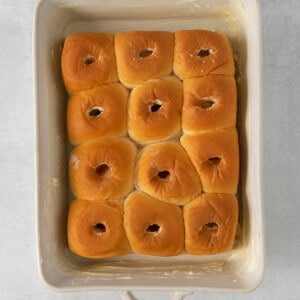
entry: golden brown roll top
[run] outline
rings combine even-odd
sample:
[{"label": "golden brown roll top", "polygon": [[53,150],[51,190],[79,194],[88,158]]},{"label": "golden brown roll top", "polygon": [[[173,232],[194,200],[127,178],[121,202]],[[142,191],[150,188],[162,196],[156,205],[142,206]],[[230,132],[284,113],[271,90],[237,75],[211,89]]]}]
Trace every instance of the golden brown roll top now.
[{"label": "golden brown roll top", "polygon": [[238,137],[236,127],[228,129],[192,135],[185,135],[181,137],[181,141],[201,179],[202,187],[204,192],[213,193],[225,193],[234,194],[237,192],[237,188],[239,176],[239,152]]},{"label": "golden brown roll top", "polygon": [[63,80],[66,88],[69,94],[73,94],[81,91],[112,82],[118,81],[116,63],[114,49],[114,40],[112,35],[105,33],[78,33],[66,37],[62,53],[61,64]]},{"label": "golden brown roll top", "polygon": [[235,71],[234,62],[229,41],[226,35],[206,30],[183,30],[175,33],[174,68],[173,66],[174,72],[181,80],[186,79],[204,76],[211,74],[218,75],[234,75]]},{"label": "golden brown roll top", "polygon": [[117,64],[119,79],[127,87],[131,88],[147,80],[163,76],[168,75],[172,72],[174,49],[174,34],[170,32],[156,31],[136,31],[134,32],[129,32],[117,33],[115,37],[115,49]]},{"label": "golden brown roll top", "polygon": [[[186,252],[192,254],[213,254],[232,249],[238,217],[238,206],[236,196],[239,174],[239,149],[236,125],[237,94],[234,76],[234,63],[229,41],[225,35],[204,30],[183,30],[175,33],[159,31],[142,31],[118,33],[114,36],[106,33],[82,33],[69,36],[65,39],[61,63],[63,79],[68,92],[72,95],[68,103],[67,116],[68,133],[71,143],[77,145],[70,154],[69,169],[70,186],[77,200],[73,201],[69,209],[68,226],[68,245],[73,252],[83,257],[102,258],[126,254],[130,251],[130,244],[134,252],[142,254],[168,256],[181,254],[186,247]],[[178,142],[170,139],[179,139],[182,127],[184,134]],[[144,146],[138,153],[135,143]],[[133,89],[128,100],[129,92],[123,85]],[[134,142],[124,137],[127,133]],[[120,199],[126,198],[125,207]],[[175,76],[170,76],[173,66]],[[133,191],[134,185],[139,191]],[[124,84],[116,83],[119,79]],[[201,187],[205,193],[201,195]],[[181,206],[185,204],[183,213]]]},{"label": "golden brown roll top", "polygon": [[185,240],[185,244],[186,252],[190,254],[200,254],[205,255],[214,254],[232,249],[235,236],[238,218],[238,203],[236,198],[234,195],[224,194],[203,194],[184,207]]},{"label": "golden brown roll top", "polygon": [[173,138],[177,136],[181,129],[181,118],[182,96],[182,83],[175,77],[169,77],[151,80],[134,88],[131,93],[130,97],[128,115],[128,131],[131,138],[139,144],[147,144]]},{"label": "golden brown roll top", "polygon": [[182,213],[182,209],[173,205],[162,202],[140,192],[134,192],[129,195],[125,202],[125,206],[124,225],[128,239],[133,251],[137,253],[152,255],[167,256],[177,255],[182,252],[184,248],[184,229]]},{"label": "golden brown roll top", "polygon": [[168,141],[147,146],[140,152],[137,162],[135,174],[135,183],[137,187],[153,197],[166,202],[177,205],[182,205],[189,202],[201,192],[201,186],[199,177],[192,164],[187,154],[179,143],[175,141]]},{"label": "golden brown roll top", "polygon": [[91,201],[81,200],[77,199],[72,202],[69,210],[67,232],[69,249],[76,254],[84,257],[95,258],[105,258],[119,255],[123,255],[129,252],[130,248],[128,243],[123,225],[123,201],[119,200]]},{"label": "golden brown roll top", "polygon": [[218,130],[218,129],[234,127],[236,124],[237,100],[236,84],[233,76],[212,75],[202,77],[184,80],[183,84],[184,98],[182,113],[182,125],[184,133],[192,134],[207,130]]},{"label": "golden brown roll top", "polygon": [[91,200],[118,199],[126,196],[133,190],[133,177],[134,167],[137,150],[134,144],[126,138],[110,139],[97,142],[83,144],[74,148],[70,156],[69,171],[70,183],[72,191],[76,198]]},{"label": "golden brown roll top", "polygon": [[72,144],[77,144],[85,142],[95,141],[101,139],[116,137],[125,135],[127,131],[127,104],[128,90],[118,83],[113,83],[108,85],[84,91],[81,92],[71,97],[68,103],[67,116],[67,125],[69,138]]}]

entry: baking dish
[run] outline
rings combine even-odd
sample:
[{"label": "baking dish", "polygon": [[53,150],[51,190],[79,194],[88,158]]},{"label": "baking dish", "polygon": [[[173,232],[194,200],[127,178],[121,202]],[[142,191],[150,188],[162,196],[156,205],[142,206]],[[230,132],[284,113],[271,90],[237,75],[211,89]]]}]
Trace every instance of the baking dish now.
[{"label": "baking dish", "polygon": [[[212,290],[245,291],[255,288],[261,282],[264,266],[263,220],[261,190],[261,154],[262,146],[261,127],[261,36],[259,3],[254,0],[189,0],[167,1],[135,0],[126,2],[119,0],[110,1],[98,0],[42,0],[37,3],[35,10],[33,47],[34,55],[36,130],[36,217],[39,256],[38,263],[42,277],[47,284],[58,290],[110,289],[114,290],[161,289],[181,291]],[[69,147],[67,138],[65,117],[67,97],[62,82],[60,70],[60,59],[64,37],[70,33],[90,31],[114,32],[134,30],[168,30],[173,31],[193,28],[208,29],[226,33],[231,40],[237,65],[237,75],[239,102],[238,125],[240,141],[241,161],[240,183],[238,196],[240,205],[240,225],[235,245],[232,251],[212,256],[201,256],[183,255],[165,258],[132,254],[112,259],[98,260],[83,259],[71,254],[67,248],[66,235],[66,224],[68,204],[71,198],[68,186],[67,164]]]}]

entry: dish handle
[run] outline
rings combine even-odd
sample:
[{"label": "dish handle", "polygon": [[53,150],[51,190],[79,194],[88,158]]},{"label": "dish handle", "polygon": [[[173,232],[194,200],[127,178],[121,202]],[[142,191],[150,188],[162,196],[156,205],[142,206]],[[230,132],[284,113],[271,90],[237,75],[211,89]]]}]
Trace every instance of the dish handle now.
[{"label": "dish handle", "polygon": [[[171,297],[170,300],[183,300],[188,296],[194,293],[192,292],[174,292]],[[134,296],[133,292],[131,291],[122,291],[124,292],[119,292],[120,299],[123,300],[138,300],[138,298]]]}]

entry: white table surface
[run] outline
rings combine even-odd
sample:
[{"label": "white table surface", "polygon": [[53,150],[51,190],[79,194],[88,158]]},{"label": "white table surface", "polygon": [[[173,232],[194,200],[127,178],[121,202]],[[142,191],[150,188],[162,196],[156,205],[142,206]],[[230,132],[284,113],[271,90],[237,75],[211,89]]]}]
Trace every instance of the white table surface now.
[{"label": "white table surface", "polygon": [[[264,164],[263,188],[265,219],[266,243],[266,267],[265,276],[261,286],[251,293],[239,294],[203,292],[195,293],[186,299],[300,299],[300,143],[300,49],[299,45],[300,29],[300,0],[262,0],[264,47],[264,91],[263,104]],[[82,293],[67,293],[61,294],[51,291],[42,283],[37,270],[36,245],[34,218],[35,209],[34,196],[34,157],[32,71],[32,50],[31,43],[34,0],[0,0],[0,186],[1,190],[0,205],[0,299],[120,299],[118,293],[101,291]],[[172,293],[164,292],[135,292],[137,299],[171,299]]]}]

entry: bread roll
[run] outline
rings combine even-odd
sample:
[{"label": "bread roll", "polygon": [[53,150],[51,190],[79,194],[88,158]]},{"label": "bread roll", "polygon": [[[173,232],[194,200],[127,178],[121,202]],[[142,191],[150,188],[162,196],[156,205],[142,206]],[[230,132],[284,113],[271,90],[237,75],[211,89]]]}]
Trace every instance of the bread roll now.
[{"label": "bread roll", "polygon": [[222,34],[205,30],[183,30],[175,33],[174,69],[174,73],[181,79],[186,79],[214,74],[219,75],[234,75],[235,71],[234,62],[228,37]]},{"label": "bread roll", "polygon": [[140,144],[145,144],[152,143],[176,137],[179,133],[181,129],[181,118],[182,96],[182,83],[175,77],[166,77],[162,79],[154,79],[134,88],[131,93],[129,104],[128,121],[128,133],[133,140]]},{"label": "bread roll", "polygon": [[223,130],[203,133],[195,135],[185,135],[181,137],[181,143],[186,150],[201,179],[203,191],[210,193],[225,193],[234,194],[237,192],[237,188],[239,176],[239,155],[238,136],[235,128],[232,128]]},{"label": "bread roll", "polygon": [[234,195],[224,194],[203,194],[184,207],[185,240],[185,244],[186,252],[190,254],[196,254],[209,255],[229,250],[232,248],[235,236],[238,218],[238,203],[236,198]]},{"label": "bread roll", "polygon": [[133,190],[133,174],[136,155],[137,150],[134,144],[124,137],[120,139],[114,139],[104,140],[97,142],[83,144],[74,148],[71,153],[70,158],[69,170],[70,184],[72,191],[76,198],[92,200],[118,199],[126,196]]},{"label": "bread roll", "polygon": [[94,258],[104,258],[111,257],[128,253],[130,249],[123,225],[123,201],[118,200],[94,201],[81,200],[77,199],[72,202],[69,210],[67,232],[69,249],[74,253],[83,257]]},{"label": "bread roll", "polygon": [[182,113],[182,125],[184,133],[192,134],[207,130],[216,130],[218,129],[234,127],[236,123],[237,101],[236,83],[233,76],[213,75],[185,80],[183,84],[184,95],[184,99]]},{"label": "bread roll", "polygon": [[73,94],[83,90],[89,89],[118,80],[114,50],[114,41],[112,35],[105,33],[80,33],[67,36],[64,43],[61,60],[62,75],[65,86],[69,94]]},{"label": "bread roll", "polygon": [[169,75],[172,71],[174,48],[174,36],[172,32],[152,31],[138,31],[134,32],[129,32],[117,33],[115,37],[115,50],[117,62],[118,74],[121,82],[127,87],[131,88],[147,80],[167,75]]},{"label": "bread roll", "polygon": [[81,92],[71,97],[68,103],[67,116],[67,121],[69,138],[72,144],[76,144],[93,141],[101,139],[121,136],[126,134],[127,130],[127,103],[128,91],[121,84],[113,83],[106,86],[99,87]]},{"label": "bread roll", "polygon": [[138,188],[155,198],[176,205],[183,205],[189,202],[201,192],[201,186],[199,178],[188,156],[180,144],[174,141],[169,141],[150,145],[146,147],[140,152],[136,167],[135,176],[135,183]]},{"label": "bread roll", "polygon": [[159,201],[147,195],[140,192],[134,192],[129,195],[125,202],[125,206],[124,225],[129,242],[134,252],[143,254],[165,256],[177,255],[183,251],[184,245],[184,228],[181,208]]}]

